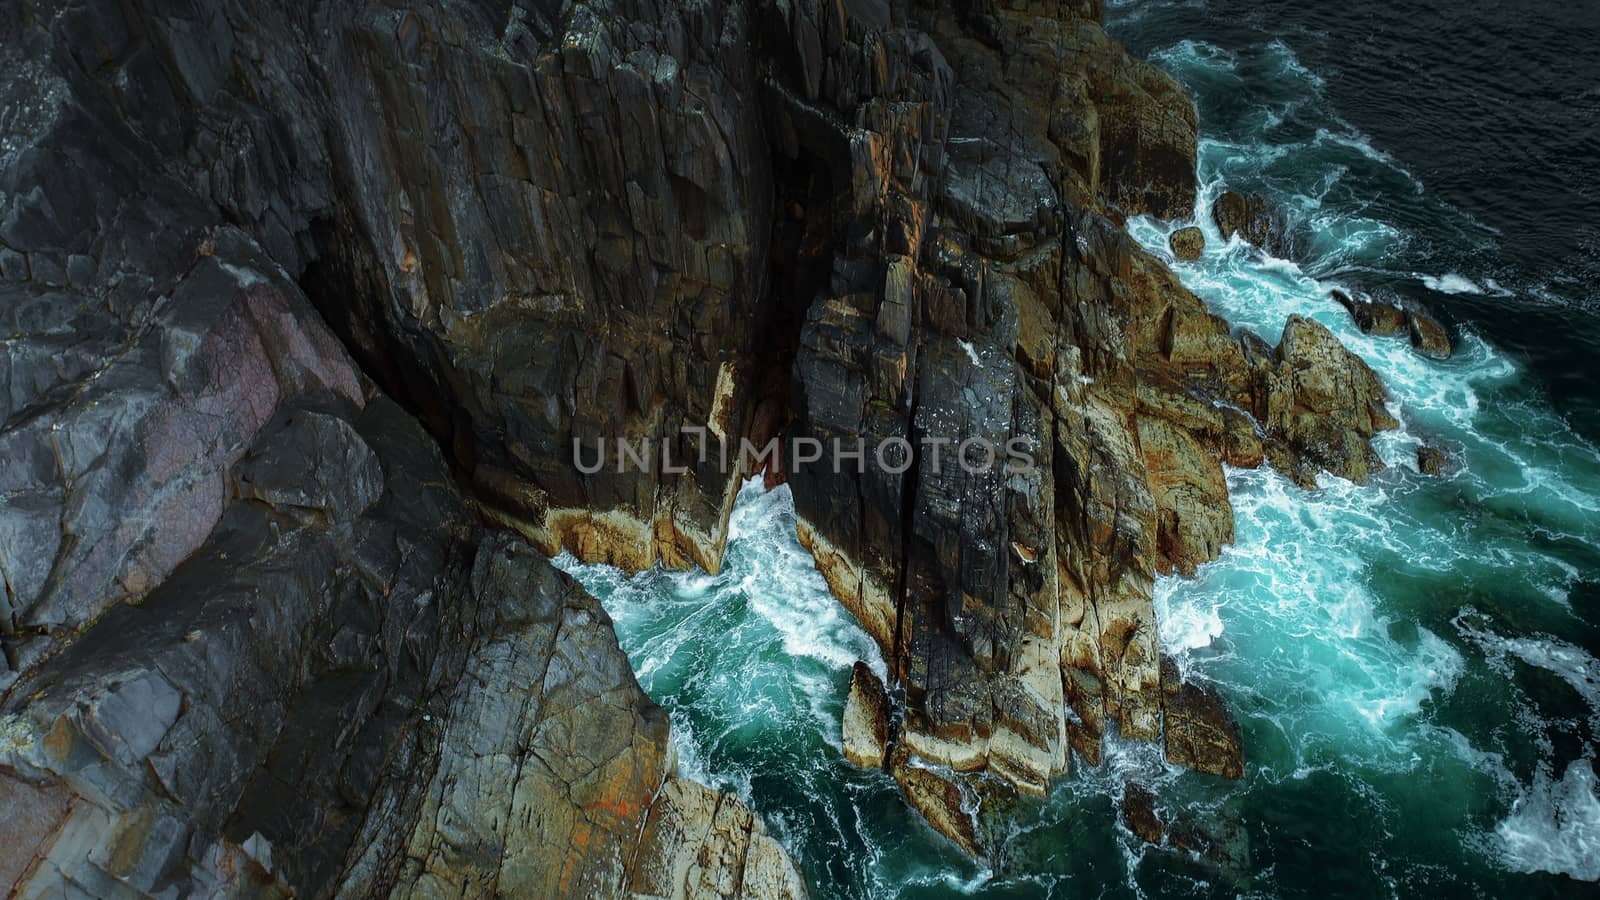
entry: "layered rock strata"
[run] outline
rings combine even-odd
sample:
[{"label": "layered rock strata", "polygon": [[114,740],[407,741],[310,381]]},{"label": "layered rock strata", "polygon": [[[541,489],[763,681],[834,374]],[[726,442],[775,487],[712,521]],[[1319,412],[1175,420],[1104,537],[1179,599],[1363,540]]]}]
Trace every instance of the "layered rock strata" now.
[{"label": "layered rock strata", "polygon": [[[519,536],[486,526],[454,463],[465,439],[444,455],[428,432],[369,378],[314,309],[307,291],[395,360],[371,369],[396,390],[423,371],[404,357],[473,366],[481,389],[523,398],[507,368],[422,346],[439,311],[419,302],[405,327],[369,314],[394,295],[355,279],[325,247],[357,211],[410,223],[373,253],[448,296],[486,296],[472,279],[506,264],[490,231],[445,233],[417,209],[457,190],[377,148],[435,137],[422,98],[385,89],[457,91],[496,47],[441,34],[377,5],[31,4],[0,22],[0,54],[9,73],[0,93],[0,571],[0,882],[12,897],[259,896],[804,896],[795,867],[743,804],[677,777],[668,716],[641,692],[603,609]],[[404,397],[425,421],[466,403],[422,387]],[[455,45],[462,55],[441,70],[384,56]],[[440,21],[477,28],[506,10],[437,8]],[[411,123],[380,125],[353,107],[388,97]],[[494,179],[491,166],[435,159],[437,177]],[[500,347],[524,365],[562,364],[521,347]],[[370,49],[366,78],[349,75]]]},{"label": "layered rock strata", "polygon": [[[1096,3],[556,2],[156,3],[39,3],[0,23],[6,113],[0,151],[4,480],[0,490],[5,775],[30,815],[5,858],[23,892],[195,889],[367,893],[785,893],[794,871],[743,808],[672,777],[665,718],[638,691],[599,608],[474,512],[519,532],[540,550],[619,564],[717,567],[740,475],[700,447],[747,438],[906,439],[914,452],[903,472],[767,464],[793,486],[805,541],[834,592],[883,647],[892,691],[863,722],[913,803],[971,852],[964,771],[1040,794],[1077,756],[1094,763],[1106,733],[1166,742],[1173,760],[1236,775],[1238,738],[1220,704],[1164,690],[1150,589],[1158,572],[1190,572],[1232,538],[1222,466],[1271,463],[1305,484],[1323,470],[1360,481],[1378,464],[1365,440],[1391,423],[1373,374],[1314,322],[1292,321],[1277,346],[1231,330],[1120,229],[1124,215],[1189,216],[1194,203],[1195,110],[1176,82],[1105,37]],[[958,448],[971,437],[1027,448],[1034,466],[970,473],[925,451],[924,437]],[[642,462],[583,471],[573,447],[620,439],[646,447]]]}]

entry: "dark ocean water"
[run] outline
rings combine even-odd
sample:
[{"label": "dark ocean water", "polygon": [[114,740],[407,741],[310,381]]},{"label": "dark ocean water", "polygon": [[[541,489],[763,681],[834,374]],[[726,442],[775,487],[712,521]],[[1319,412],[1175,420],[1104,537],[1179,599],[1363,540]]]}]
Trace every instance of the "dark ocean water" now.
[{"label": "dark ocean water", "polygon": [[[869,638],[832,599],[796,538],[789,492],[747,485],[736,507],[722,574],[619,571],[562,560],[606,605],[646,690],[672,712],[687,772],[744,798],[799,860],[816,897],[1600,897],[1600,807],[1595,770],[1600,715],[1600,389],[1593,384],[1600,329],[1597,169],[1600,158],[1600,7],[1595,3],[1336,4],[1121,2],[1107,10],[1111,33],[1173,73],[1196,95],[1201,121],[1199,220],[1209,239],[1203,259],[1173,268],[1218,313],[1274,342],[1291,313],[1323,321],[1382,376],[1402,427],[1377,443],[1389,469],[1362,487],[1327,478],[1306,492],[1267,470],[1228,471],[1237,541],[1193,579],[1162,579],[1156,593],[1161,642],[1188,675],[1218,684],[1238,714],[1247,744],[1246,778],[1232,783],[1165,765],[1157,747],[1110,742],[1101,768],[1078,767],[1045,801],[1024,803],[988,866],[968,861],[909,812],[887,775],[856,770],[840,758],[838,726],[853,660],[882,664]],[[1402,340],[1362,336],[1327,295],[1334,286],[1384,292],[1422,302],[1461,331],[1454,359],[1423,360]],[[1264,192],[1291,214],[1303,242],[1293,259],[1274,259],[1222,238],[1209,223],[1209,205],[1223,188]],[[1152,786],[1165,818],[1208,835],[1211,854],[1145,846],[1118,822],[1117,802],[1128,779]],[[1414,452],[1423,441],[1447,447],[1459,465],[1446,479],[1418,474]],[[1160,256],[1173,224],[1136,219],[1129,231]]]}]

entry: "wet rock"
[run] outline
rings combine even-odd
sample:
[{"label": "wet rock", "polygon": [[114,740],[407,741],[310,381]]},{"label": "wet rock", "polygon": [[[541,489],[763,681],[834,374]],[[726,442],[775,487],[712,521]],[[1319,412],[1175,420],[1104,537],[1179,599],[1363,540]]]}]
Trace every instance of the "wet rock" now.
[{"label": "wet rock", "polygon": [[1453,351],[1451,340],[1443,325],[1436,319],[1424,310],[1414,307],[1406,310],[1406,321],[1412,346],[1421,354],[1432,359],[1441,360],[1449,358]]},{"label": "wet rock", "polygon": [[1250,244],[1275,256],[1286,256],[1290,251],[1287,219],[1283,213],[1267,200],[1259,195],[1225,191],[1212,203],[1212,218],[1225,240],[1237,233]]},{"label": "wet rock", "polygon": [[1200,228],[1193,226],[1189,226],[1174,231],[1169,238],[1169,246],[1176,259],[1184,261],[1195,261],[1200,259],[1205,245],[1204,235]]},{"label": "wet rock", "polygon": [[1148,788],[1136,782],[1130,781],[1124,784],[1120,807],[1123,822],[1136,836],[1147,843],[1158,845],[1163,843],[1167,828],[1155,810],[1155,794]]},{"label": "wet rock", "polygon": [[1407,330],[1407,315],[1398,305],[1358,293],[1354,295],[1335,289],[1332,293],[1333,298],[1350,313],[1354,322],[1363,333],[1386,336],[1399,334]]},{"label": "wet rock", "polygon": [[1212,687],[1185,681],[1165,693],[1164,701],[1166,758],[1171,762],[1199,771],[1235,779],[1244,777],[1244,750],[1238,725],[1218,692]]},{"label": "wet rock", "polygon": [[[907,758],[893,768],[910,802],[969,853],[982,844],[948,765],[1042,794],[1075,752],[1095,763],[1104,734],[1158,740],[1163,722],[1153,578],[1213,556],[1229,534],[1216,461],[1286,460],[1358,476],[1379,393],[1331,347],[1289,335],[1275,352],[1240,339],[1122,230],[1126,214],[1189,219],[1195,200],[1195,108],[1175,80],[1106,37],[1094,5],[888,8],[737,2],[647,11],[604,0],[562,14],[426,0],[393,17],[332,5],[310,33],[274,5],[248,0],[175,19],[149,2],[93,5],[14,22],[0,104],[29,111],[0,125],[0,276],[0,556],[6,770],[42,794],[40,822],[16,842],[41,858],[39,885],[67,879],[91,895],[236,892],[586,895],[791,891],[791,870],[741,807],[673,779],[666,719],[638,690],[599,606],[485,518],[537,545],[627,567],[718,565],[740,476],[759,470],[794,489],[801,536],[835,593],[873,635],[905,696]],[[793,459],[724,466],[695,446],[777,435],[916,444],[906,467],[806,468]],[[578,470],[574,441],[650,440],[684,465]],[[1027,451],[1030,466],[966,471],[956,456],[973,439]],[[1275,220],[1247,202],[1241,229],[1271,245]],[[866,760],[877,755],[878,717],[858,704]]]},{"label": "wet rock", "polygon": [[1418,470],[1423,474],[1433,476],[1443,476],[1452,464],[1451,456],[1445,451],[1435,447],[1425,445],[1418,447],[1416,454]]},{"label": "wet rock", "polygon": [[857,661],[853,666],[850,688],[844,711],[842,729],[843,753],[850,762],[863,768],[883,768],[888,747],[890,729],[889,702],[881,680],[864,661]]},{"label": "wet rock", "polygon": [[1278,444],[1272,463],[1296,481],[1307,483],[1316,467],[1361,484],[1383,465],[1369,441],[1376,432],[1396,427],[1398,423],[1386,409],[1387,396],[1376,374],[1359,357],[1347,350],[1327,328],[1312,320],[1291,315],[1275,353],[1276,363],[1263,373],[1264,395],[1258,417]]},{"label": "wet rock", "polygon": [[968,809],[969,804],[956,782],[951,778],[931,768],[902,760],[893,764],[892,773],[908,803],[921,814],[936,831],[949,839],[970,856],[981,856],[982,850],[976,823]]},{"label": "wet rock", "polygon": [[1157,568],[1192,575],[1199,564],[1214,559],[1233,538],[1233,514],[1227,498],[1227,487],[1218,453],[1202,444],[1192,433],[1157,417],[1140,417],[1138,433],[1152,495],[1157,509]]}]

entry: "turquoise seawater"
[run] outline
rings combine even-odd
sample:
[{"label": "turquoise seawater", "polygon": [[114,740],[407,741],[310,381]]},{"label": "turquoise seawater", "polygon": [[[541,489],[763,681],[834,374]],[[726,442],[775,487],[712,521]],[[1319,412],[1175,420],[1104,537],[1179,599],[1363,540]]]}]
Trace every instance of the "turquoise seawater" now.
[{"label": "turquoise seawater", "polygon": [[[1420,180],[1332,109],[1323,81],[1275,39],[1234,48],[1185,39],[1151,54],[1197,94],[1202,120],[1200,221],[1209,243],[1200,262],[1174,265],[1184,283],[1235,324],[1275,342],[1290,314],[1322,321],[1381,374],[1402,427],[1378,441],[1389,468],[1362,487],[1325,477],[1309,492],[1265,469],[1228,472],[1237,523],[1235,543],[1191,579],[1162,579],[1156,592],[1162,644],[1191,676],[1217,682],[1239,715],[1247,746],[1247,778],[1232,783],[1167,766],[1154,746],[1113,743],[1100,769],[1080,768],[1045,801],[1022,804],[1011,835],[987,869],[964,858],[908,811],[888,776],[849,767],[838,753],[838,723],[854,659],[883,664],[869,638],[832,599],[796,538],[788,488],[766,493],[753,481],[739,495],[723,573],[622,572],[559,560],[605,604],[646,691],[672,713],[685,772],[744,798],[799,860],[816,897],[1571,896],[1593,893],[1600,876],[1600,810],[1594,770],[1600,707],[1600,454],[1546,397],[1541,380],[1447,307],[1440,314],[1465,324],[1454,359],[1436,363],[1414,354],[1404,340],[1362,336],[1327,294],[1332,286],[1414,285],[1434,302],[1485,305],[1516,292],[1482,273],[1427,266],[1417,235],[1423,223],[1492,261],[1494,231],[1431,195]],[[1271,258],[1215,232],[1208,206],[1224,186],[1264,192],[1288,209],[1306,239],[1296,262]],[[1207,832],[1217,849],[1211,859],[1143,845],[1119,823],[1115,805],[1129,777],[1154,787],[1167,818]],[[1414,450],[1423,440],[1449,450],[1457,464],[1444,479],[1418,474]],[[1154,253],[1166,257],[1167,224],[1134,219],[1129,230]]]}]

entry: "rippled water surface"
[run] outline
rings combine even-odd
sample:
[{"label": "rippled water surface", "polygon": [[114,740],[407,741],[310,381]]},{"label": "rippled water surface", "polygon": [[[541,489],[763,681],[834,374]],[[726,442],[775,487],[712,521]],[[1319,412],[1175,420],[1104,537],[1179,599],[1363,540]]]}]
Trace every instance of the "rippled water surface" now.
[{"label": "rippled water surface", "polygon": [[[882,665],[870,640],[834,602],[795,538],[788,490],[742,492],[722,575],[652,572],[633,576],[563,561],[607,606],[646,690],[673,713],[688,771],[749,801],[800,860],[817,897],[1382,896],[1575,896],[1593,894],[1600,875],[1600,812],[1594,764],[1600,714],[1600,454],[1596,370],[1597,140],[1596,3],[1467,5],[1436,11],[1405,5],[1122,3],[1107,11],[1112,33],[1175,74],[1197,97],[1202,126],[1200,221],[1209,241],[1202,261],[1174,266],[1187,285],[1232,322],[1274,342],[1291,313],[1323,321],[1382,375],[1403,428],[1379,440],[1389,469],[1361,488],[1331,478],[1304,492],[1266,469],[1228,472],[1237,515],[1237,542],[1192,580],[1165,579],[1157,588],[1162,643],[1192,675],[1219,682],[1239,714],[1249,753],[1247,779],[1234,784],[1166,767],[1155,747],[1112,745],[1105,766],[1066,779],[1047,802],[1028,805],[993,872],[966,861],[906,810],[889,778],[844,764],[836,735],[852,661]],[[1327,295],[1333,285],[1387,291],[1424,303],[1462,330],[1456,357],[1440,364],[1416,356],[1403,340],[1363,337]],[[1223,186],[1265,192],[1289,211],[1305,242],[1294,263],[1219,239],[1208,206]],[[1217,839],[1222,866],[1143,846],[1116,823],[1115,802],[1127,773],[1155,783],[1169,817],[1203,826]],[[1414,451],[1423,440],[1448,448],[1459,465],[1443,480],[1417,474]],[[1134,236],[1165,257],[1167,225],[1135,219]]]}]

